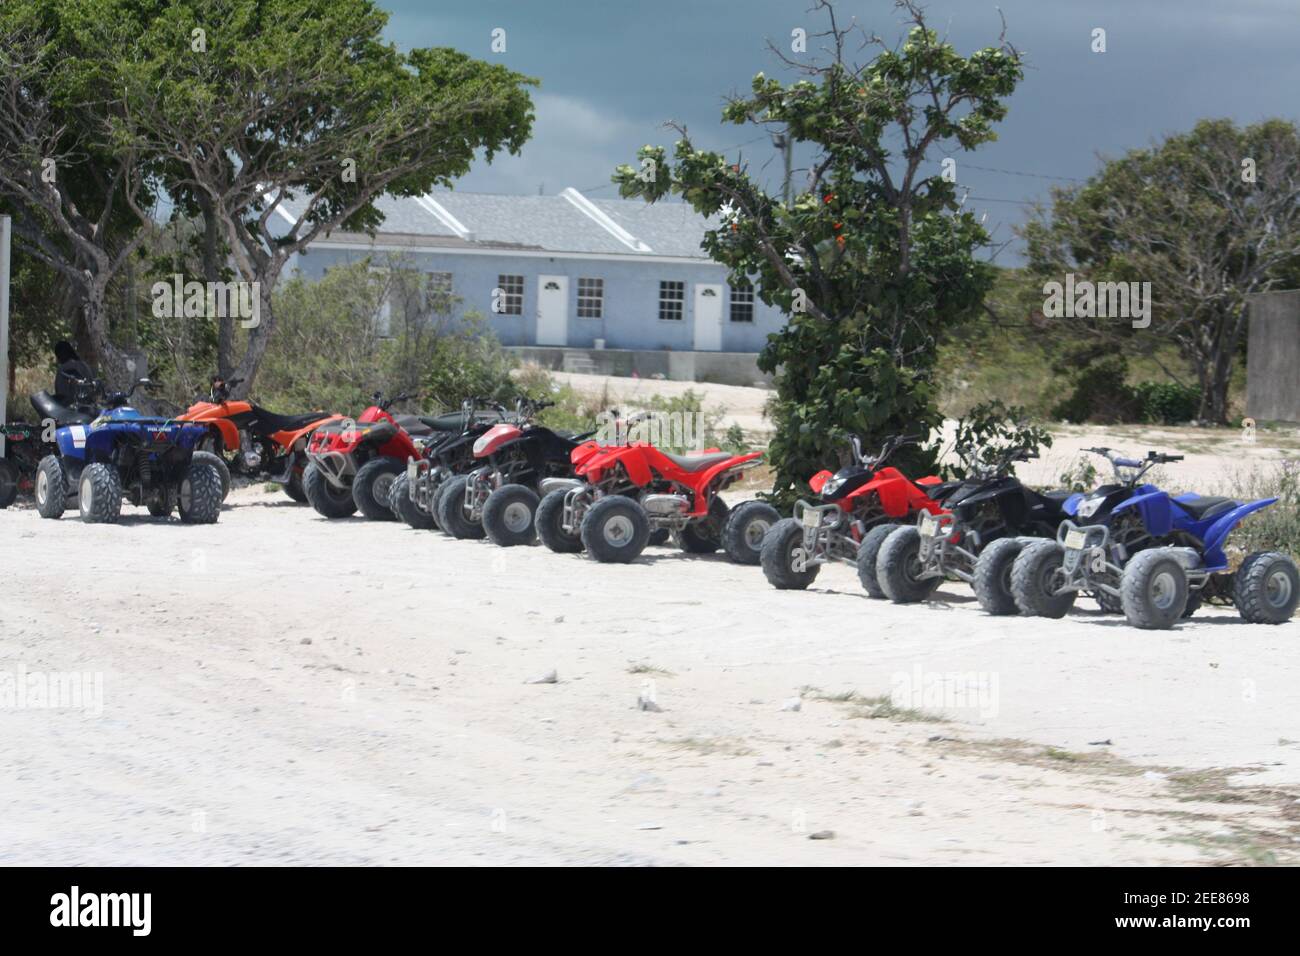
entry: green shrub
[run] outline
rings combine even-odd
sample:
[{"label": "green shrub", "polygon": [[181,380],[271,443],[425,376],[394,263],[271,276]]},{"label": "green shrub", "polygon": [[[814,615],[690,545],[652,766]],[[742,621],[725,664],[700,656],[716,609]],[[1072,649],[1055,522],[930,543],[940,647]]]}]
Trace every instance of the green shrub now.
[{"label": "green shrub", "polygon": [[1005,451],[1014,448],[1022,448],[1034,452],[1052,445],[1052,435],[1043,428],[1031,422],[1025,409],[1018,406],[1009,407],[995,399],[975,406],[957,421],[953,446],[961,460],[945,465],[943,471],[947,477],[957,479],[966,477],[976,464],[993,465]]},{"label": "green shrub", "polygon": [[1201,390],[1197,387],[1171,382],[1144,381],[1135,385],[1133,389],[1142,422],[1154,424],[1182,424],[1196,418],[1201,403]]},{"label": "green shrub", "polygon": [[1138,420],[1139,404],[1135,390],[1125,382],[1128,371],[1127,361],[1123,355],[1110,354],[1073,368],[1065,365],[1058,368],[1063,373],[1070,391],[1063,400],[1051,408],[1052,418],[1075,423],[1092,422],[1108,424]]},{"label": "green shrub", "polygon": [[1245,501],[1274,497],[1278,499],[1274,504],[1248,515],[1230,535],[1227,546],[1235,553],[1246,554],[1261,550],[1287,552],[1300,561],[1300,461],[1284,461],[1279,464],[1236,476],[1228,483],[1215,490],[1219,494]]}]

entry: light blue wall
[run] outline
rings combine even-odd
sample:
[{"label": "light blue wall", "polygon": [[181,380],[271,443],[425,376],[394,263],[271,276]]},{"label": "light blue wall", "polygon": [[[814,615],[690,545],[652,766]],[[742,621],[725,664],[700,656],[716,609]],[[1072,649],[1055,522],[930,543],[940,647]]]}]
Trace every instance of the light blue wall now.
[{"label": "light blue wall", "polygon": [[[720,283],[724,285],[721,351],[756,352],[764,346],[767,335],[784,327],[784,315],[755,298],[753,323],[730,322],[730,289],[725,268],[712,262],[684,264],[613,260],[442,253],[412,252],[405,255],[414,267],[424,271],[453,273],[452,292],[462,299],[461,309],[482,312],[504,345],[534,345],[536,333],[537,281],[539,274],[569,276],[568,346],[591,347],[595,339],[604,338],[607,348],[692,350],[694,345],[694,283]],[[306,279],[318,279],[332,265],[362,260],[368,253],[318,245],[299,255],[297,268]],[[492,314],[492,295],[501,274],[524,275],[524,296],[522,316]],[[604,282],[604,319],[577,318],[577,278],[603,278]],[[674,280],[686,282],[684,316],[680,322],[658,319],[659,281]],[[370,255],[379,263],[387,254],[375,253]]]}]

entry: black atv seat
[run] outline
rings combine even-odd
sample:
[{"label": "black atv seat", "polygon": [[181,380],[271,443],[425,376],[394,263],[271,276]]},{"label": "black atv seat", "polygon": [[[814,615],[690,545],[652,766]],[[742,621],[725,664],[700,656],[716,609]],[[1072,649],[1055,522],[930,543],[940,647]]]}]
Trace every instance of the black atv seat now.
[{"label": "black atv seat", "polygon": [[436,431],[453,429],[439,429],[435,423],[436,420],[419,416],[404,414],[393,415],[397,424],[413,437],[427,437]]},{"label": "black atv seat", "polygon": [[1052,490],[1048,491],[1040,492],[1043,498],[1059,503],[1064,503],[1077,492],[1066,490]]},{"label": "black atv seat", "polygon": [[1175,504],[1190,514],[1194,520],[1203,520],[1224,513],[1239,504],[1231,498],[1212,496],[1190,496],[1186,498],[1175,499]]},{"label": "black atv seat", "polygon": [[712,465],[729,459],[733,457],[730,453],[724,452],[694,456],[681,456],[663,452],[664,456],[685,470],[693,472],[703,470]]},{"label": "black atv seat", "polygon": [[269,433],[284,431],[297,431],[313,423],[328,417],[327,413],[319,412],[306,413],[298,415],[280,415],[254,405],[253,409],[258,423]]},{"label": "black atv seat", "polygon": [[31,403],[42,419],[51,419],[57,424],[87,424],[94,420],[93,414],[65,404],[47,392],[43,390],[31,396]]}]

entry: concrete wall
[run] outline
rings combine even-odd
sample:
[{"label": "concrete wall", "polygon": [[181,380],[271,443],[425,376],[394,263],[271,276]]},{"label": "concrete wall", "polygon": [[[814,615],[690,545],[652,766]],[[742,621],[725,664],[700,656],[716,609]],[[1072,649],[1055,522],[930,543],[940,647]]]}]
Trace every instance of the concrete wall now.
[{"label": "concrete wall", "polygon": [[522,360],[555,371],[584,371],[598,374],[647,378],[660,376],[669,380],[710,382],[720,384],[751,386],[761,382],[770,384],[771,378],[758,370],[755,353],[605,349],[568,349],[545,347],[517,347],[512,349]]},{"label": "concrete wall", "polygon": [[[731,322],[731,293],[725,268],[706,259],[695,263],[659,262],[632,257],[603,259],[512,255],[508,252],[409,251],[404,254],[415,269],[452,273],[452,292],[463,300],[461,310],[474,310],[484,315],[504,345],[521,346],[536,344],[538,275],[568,275],[567,345],[591,349],[599,338],[611,349],[688,351],[694,348],[694,283],[724,284],[721,351],[757,353],[764,345],[769,334],[784,327],[784,315],[755,299],[752,322]],[[306,279],[318,279],[332,265],[359,261],[369,255],[379,264],[386,260],[387,253],[330,246],[320,241],[298,257],[297,268]],[[524,275],[524,298],[521,316],[501,315],[491,312],[492,296],[500,274]],[[604,318],[577,318],[577,278],[603,278],[604,282]],[[686,282],[684,312],[682,320],[660,320],[658,316],[660,280],[674,280]]]},{"label": "concrete wall", "polygon": [[1260,421],[1300,422],[1300,290],[1266,293],[1250,297],[1249,304],[1247,415]]}]

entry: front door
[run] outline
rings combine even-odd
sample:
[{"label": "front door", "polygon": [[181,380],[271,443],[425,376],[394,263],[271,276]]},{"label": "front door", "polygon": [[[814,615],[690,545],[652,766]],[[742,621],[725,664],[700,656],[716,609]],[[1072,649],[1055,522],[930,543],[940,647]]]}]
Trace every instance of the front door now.
[{"label": "front door", "polygon": [[723,289],[722,284],[696,284],[694,288],[694,348],[698,351],[721,351],[722,329]]},{"label": "front door", "polygon": [[567,346],[568,294],[568,276],[540,275],[538,281],[536,345]]}]

